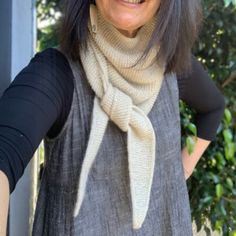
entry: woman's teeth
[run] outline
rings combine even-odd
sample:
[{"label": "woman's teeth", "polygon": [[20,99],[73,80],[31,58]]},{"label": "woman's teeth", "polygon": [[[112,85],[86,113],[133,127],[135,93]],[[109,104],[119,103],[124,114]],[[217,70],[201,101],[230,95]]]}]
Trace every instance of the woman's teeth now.
[{"label": "woman's teeth", "polygon": [[139,4],[143,2],[142,0],[123,0],[123,1],[128,3]]}]

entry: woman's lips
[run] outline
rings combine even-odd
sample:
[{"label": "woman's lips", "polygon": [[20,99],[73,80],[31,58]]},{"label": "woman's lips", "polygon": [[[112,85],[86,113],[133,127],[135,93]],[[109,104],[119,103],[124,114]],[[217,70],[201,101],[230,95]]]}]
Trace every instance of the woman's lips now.
[{"label": "woman's lips", "polygon": [[137,8],[142,6],[142,4],[146,1],[142,0],[115,0],[124,6],[131,8]]},{"label": "woman's lips", "polygon": [[138,4],[142,3],[142,0],[123,0],[124,2],[134,4]]}]

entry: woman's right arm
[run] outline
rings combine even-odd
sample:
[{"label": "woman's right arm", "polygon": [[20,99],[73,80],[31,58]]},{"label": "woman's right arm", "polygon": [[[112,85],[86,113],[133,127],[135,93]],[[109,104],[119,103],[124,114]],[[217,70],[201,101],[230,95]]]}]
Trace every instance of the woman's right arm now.
[{"label": "woman's right arm", "polygon": [[23,174],[25,169],[42,139],[47,135],[51,138],[57,136],[69,112],[73,91],[73,74],[65,57],[57,49],[49,49],[37,54],[30,62],[16,77],[9,87],[4,91],[3,95],[0,99],[0,232],[0,236],[4,235],[6,226],[9,196],[13,191],[18,181]]},{"label": "woman's right arm", "polygon": [[0,236],[4,236],[6,235],[7,221],[8,214],[9,200],[9,183],[6,175],[1,171],[0,172],[0,200],[1,198],[0,205]]}]

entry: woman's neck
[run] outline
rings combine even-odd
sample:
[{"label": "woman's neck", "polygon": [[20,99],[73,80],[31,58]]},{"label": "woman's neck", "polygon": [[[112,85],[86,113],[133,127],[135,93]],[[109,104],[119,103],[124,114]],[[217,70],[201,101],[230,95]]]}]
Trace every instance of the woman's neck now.
[{"label": "woman's neck", "polygon": [[129,38],[133,38],[137,35],[138,29],[134,30],[125,30],[119,29],[117,28],[118,31],[125,36]]}]

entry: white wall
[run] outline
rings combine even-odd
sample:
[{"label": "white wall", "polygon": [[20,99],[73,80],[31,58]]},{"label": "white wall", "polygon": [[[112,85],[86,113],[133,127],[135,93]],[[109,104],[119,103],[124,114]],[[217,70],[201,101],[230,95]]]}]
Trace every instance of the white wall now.
[{"label": "white wall", "polygon": [[[35,19],[35,4],[34,0],[12,0],[12,43],[11,48],[12,52],[11,59],[11,75],[12,81],[20,70],[28,64],[35,51],[36,34]],[[10,219],[9,223],[10,236],[24,236],[29,235],[30,227],[30,215],[32,212],[32,187],[33,179],[34,161],[31,161],[27,167],[23,176],[18,183],[16,189],[11,196],[10,207]]]}]

